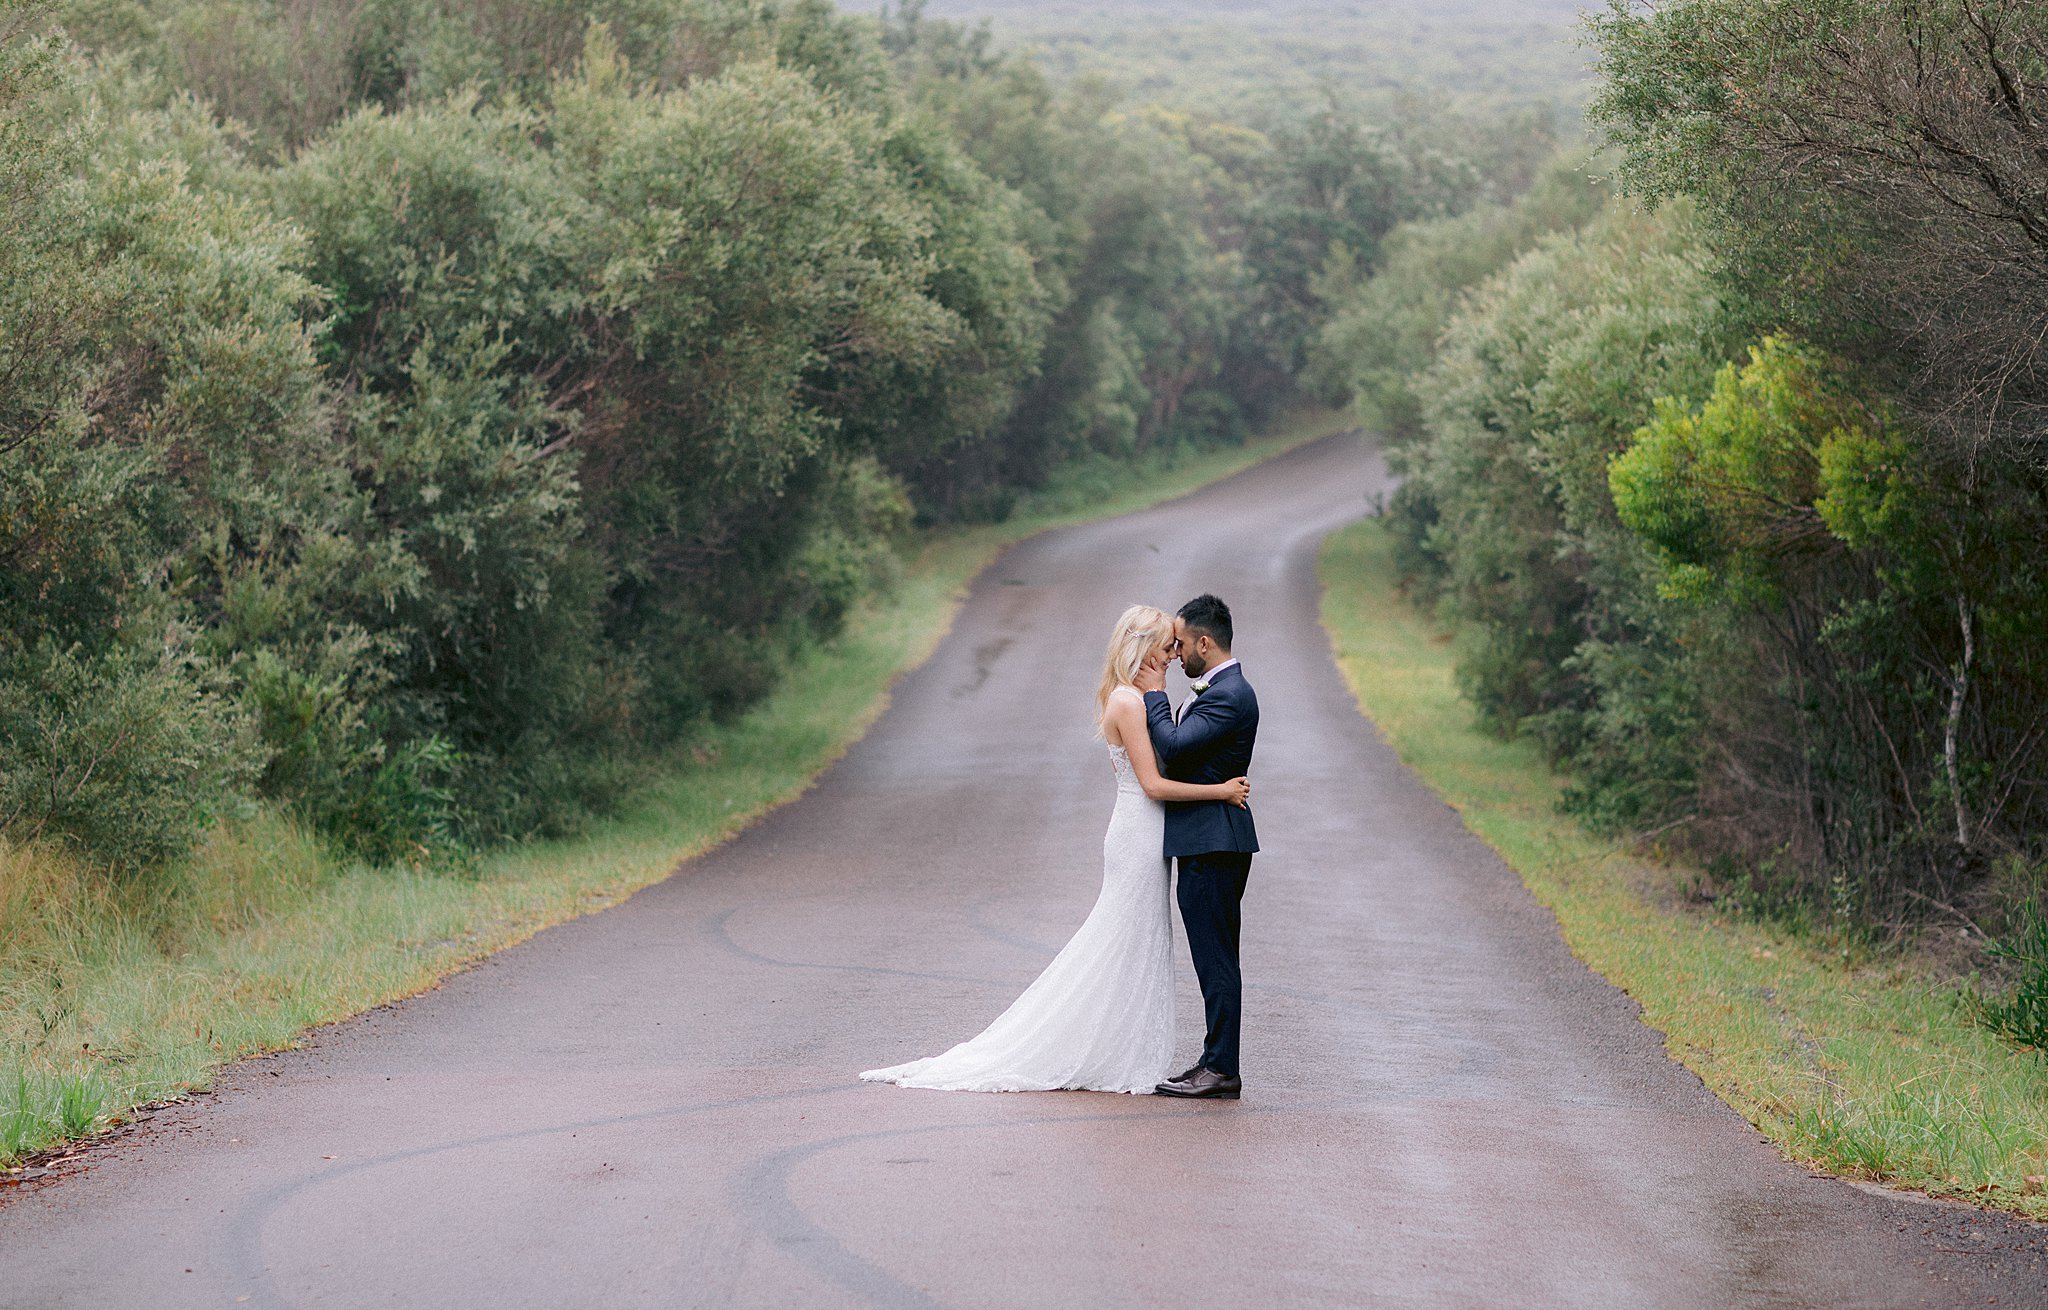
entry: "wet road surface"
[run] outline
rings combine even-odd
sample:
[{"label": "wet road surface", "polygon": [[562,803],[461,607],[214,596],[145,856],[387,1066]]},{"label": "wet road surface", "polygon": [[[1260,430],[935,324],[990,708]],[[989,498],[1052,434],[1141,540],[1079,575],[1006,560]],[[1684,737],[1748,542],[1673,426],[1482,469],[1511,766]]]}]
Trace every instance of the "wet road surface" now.
[{"label": "wet road surface", "polygon": [[[1394,759],[1349,699],[1316,621],[1317,544],[1386,487],[1381,463],[1359,437],[1327,439],[1174,504],[1024,542],[986,572],[937,655],[899,685],[887,716],[810,794],[618,908],[551,930],[414,1000],[314,1034],[306,1049],[232,1068],[215,1096],[164,1112],[75,1174],[0,1206],[0,1306],[1434,1306],[1680,1307],[2048,1305],[2042,1229],[1808,1176],[1669,1060],[1626,998],[1577,964],[1517,879]],[[1261,697],[1257,857],[1245,906],[1245,1100],[1231,1105],[1084,1093],[973,1096],[857,1083],[856,1072],[934,1052],[980,1029],[1039,971],[1091,906],[1114,782],[1088,724],[1103,640],[1127,602],[1174,606],[1203,589],[1232,603],[1245,670]],[[1199,1001],[1181,945],[1180,1055],[1199,1049]]]}]

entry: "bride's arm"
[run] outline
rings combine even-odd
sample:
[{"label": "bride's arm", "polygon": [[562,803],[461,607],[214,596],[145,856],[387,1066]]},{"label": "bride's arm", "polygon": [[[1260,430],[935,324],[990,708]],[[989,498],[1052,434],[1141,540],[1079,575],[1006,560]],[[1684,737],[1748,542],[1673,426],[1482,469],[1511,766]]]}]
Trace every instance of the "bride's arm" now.
[{"label": "bride's arm", "polygon": [[1112,697],[1108,717],[1129,757],[1140,786],[1148,797],[1164,801],[1222,801],[1242,807],[1246,806],[1249,788],[1248,778],[1240,777],[1218,784],[1192,784],[1164,778],[1159,771],[1148,731],[1142,702],[1132,697]]}]

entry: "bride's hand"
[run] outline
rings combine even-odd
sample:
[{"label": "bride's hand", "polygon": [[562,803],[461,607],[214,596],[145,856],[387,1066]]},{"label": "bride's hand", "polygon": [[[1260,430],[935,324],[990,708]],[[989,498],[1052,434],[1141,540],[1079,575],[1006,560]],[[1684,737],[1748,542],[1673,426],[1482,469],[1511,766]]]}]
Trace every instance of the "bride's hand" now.
[{"label": "bride's hand", "polygon": [[1225,798],[1228,803],[1243,808],[1248,808],[1249,786],[1249,778],[1241,776],[1222,785],[1226,788]]},{"label": "bride's hand", "polygon": [[1169,658],[1162,649],[1147,654],[1139,666],[1134,684],[1139,692],[1163,691],[1165,687],[1165,669]]}]

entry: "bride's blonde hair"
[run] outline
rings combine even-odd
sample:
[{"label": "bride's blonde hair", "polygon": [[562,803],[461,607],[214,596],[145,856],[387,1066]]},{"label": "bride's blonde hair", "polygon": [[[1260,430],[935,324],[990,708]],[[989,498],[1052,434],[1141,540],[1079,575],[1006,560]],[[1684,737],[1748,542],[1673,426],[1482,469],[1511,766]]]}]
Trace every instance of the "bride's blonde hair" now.
[{"label": "bride's blonde hair", "polygon": [[1118,686],[1134,686],[1136,674],[1146,656],[1171,636],[1173,618],[1157,608],[1135,604],[1126,609],[1116,622],[1108,643],[1104,669],[1097,696],[1096,735],[1102,737],[1111,692]]}]

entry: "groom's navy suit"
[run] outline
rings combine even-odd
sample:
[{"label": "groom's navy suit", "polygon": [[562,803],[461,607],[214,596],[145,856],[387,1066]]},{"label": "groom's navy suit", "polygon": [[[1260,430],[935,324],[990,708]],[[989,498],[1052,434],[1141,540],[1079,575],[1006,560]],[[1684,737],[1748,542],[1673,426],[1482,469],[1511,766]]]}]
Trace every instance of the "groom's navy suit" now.
[{"label": "groom's navy suit", "polygon": [[[1257,841],[1251,810],[1219,801],[1166,803],[1164,854],[1179,861],[1177,897],[1204,1000],[1207,1026],[1201,1065],[1220,1074],[1238,1076],[1241,979],[1239,964],[1240,907]],[[1259,718],[1257,698],[1238,665],[1233,664],[1217,672],[1206,690],[1192,697],[1177,724],[1164,691],[1145,694],[1149,733],[1163,777],[1193,784],[1218,784],[1249,773]]]}]

